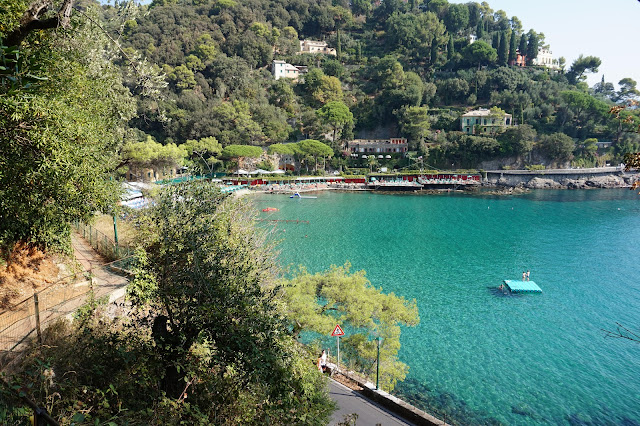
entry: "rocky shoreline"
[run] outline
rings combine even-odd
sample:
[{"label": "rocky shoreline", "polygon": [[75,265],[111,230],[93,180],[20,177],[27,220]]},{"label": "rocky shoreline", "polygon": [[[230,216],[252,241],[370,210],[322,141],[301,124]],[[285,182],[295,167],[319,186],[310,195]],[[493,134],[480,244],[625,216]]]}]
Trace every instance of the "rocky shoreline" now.
[{"label": "rocky shoreline", "polygon": [[492,170],[484,172],[482,185],[486,187],[503,188],[550,189],[596,189],[619,188],[629,188],[636,182],[640,180],[640,173],[636,171],[625,171],[622,166],[615,167],[587,168],[550,169],[540,170]]},{"label": "rocky shoreline", "polygon": [[630,188],[634,182],[640,179],[639,174],[618,175],[612,174],[602,176],[573,179],[564,177],[560,179],[546,176],[537,176],[526,182],[520,182],[512,185],[507,179],[500,179],[495,184],[490,183],[485,186],[494,187],[530,189],[599,189],[622,188]]}]

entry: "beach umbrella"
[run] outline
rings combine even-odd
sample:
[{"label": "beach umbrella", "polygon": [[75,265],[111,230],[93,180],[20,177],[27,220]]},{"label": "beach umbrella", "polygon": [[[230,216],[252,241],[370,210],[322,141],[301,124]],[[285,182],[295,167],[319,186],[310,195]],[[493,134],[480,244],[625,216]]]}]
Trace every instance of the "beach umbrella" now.
[{"label": "beach umbrella", "polygon": [[386,155],[385,159],[386,158],[387,159],[391,159],[392,158],[391,155]]},{"label": "beach umbrella", "polygon": [[382,159],[385,157],[382,155],[378,155],[378,159]]}]

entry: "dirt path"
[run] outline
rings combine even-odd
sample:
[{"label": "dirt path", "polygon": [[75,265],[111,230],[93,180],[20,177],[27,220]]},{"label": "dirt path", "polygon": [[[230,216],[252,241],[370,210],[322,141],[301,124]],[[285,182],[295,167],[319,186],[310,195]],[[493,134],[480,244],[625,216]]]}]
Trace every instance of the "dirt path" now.
[{"label": "dirt path", "polygon": [[81,267],[81,271],[51,284],[37,292],[38,307],[36,316],[35,297],[27,299],[0,314],[0,351],[11,351],[20,345],[28,337],[36,332],[38,316],[41,329],[45,328],[47,323],[58,318],[70,315],[86,302],[91,289],[97,299],[108,297],[109,304],[125,296],[128,279],[110,268],[103,257],[98,254],[79,234],[72,233],[72,242],[75,258]]}]

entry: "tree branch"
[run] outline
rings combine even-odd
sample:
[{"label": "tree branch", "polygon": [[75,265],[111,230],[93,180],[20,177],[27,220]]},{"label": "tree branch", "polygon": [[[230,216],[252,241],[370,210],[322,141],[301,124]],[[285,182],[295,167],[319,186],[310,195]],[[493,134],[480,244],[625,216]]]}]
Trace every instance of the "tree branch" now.
[{"label": "tree branch", "polygon": [[620,323],[616,322],[617,327],[615,332],[603,329],[601,330],[606,333],[605,336],[606,337],[620,338],[630,340],[635,342],[640,343],[640,336],[622,325]]},{"label": "tree branch", "polygon": [[32,32],[36,30],[47,29],[51,29],[60,27],[69,28],[70,19],[74,0],[65,0],[59,10],[55,17],[49,18],[43,20],[39,19],[53,6],[50,0],[36,0],[22,16],[19,27],[8,34],[5,41],[7,46],[19,46],[26,37]]}]

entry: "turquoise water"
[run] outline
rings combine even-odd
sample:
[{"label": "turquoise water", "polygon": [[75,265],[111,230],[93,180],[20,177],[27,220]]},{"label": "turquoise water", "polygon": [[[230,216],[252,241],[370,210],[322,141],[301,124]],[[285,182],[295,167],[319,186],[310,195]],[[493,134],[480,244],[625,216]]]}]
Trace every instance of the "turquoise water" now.
[{"label": "turquoise water", "polygon": [[[310,223],[277,223],[282,265],[303,264],[312,272],[350,261],[354,270],[365,269],[371,282],[387,291],[417,300],[421,319],[419,326],[403,330],[400,358],[411,367],[406,382],[396,390],[418,405],[454,418],[460,424],[640,424],[640,345],[626,340],[606,338],[602,329],[615,329],[617,321],[636,330],[640,327],[640,196],[629,190],[596,190],[588,191],[538,191],[520,196],[501,197],[455,194],[421,196],[366,193],[317,193],[318,199],[293,200],[281,195],[263,195],[254,197],[257,208],[276,207],[279,212],[259,214],[262,219],[301,219]],[[543,290],[543,294],[506,297],[494,289],[505,279],[519,279],[523,270],[531,269],[531,277]]]}]

